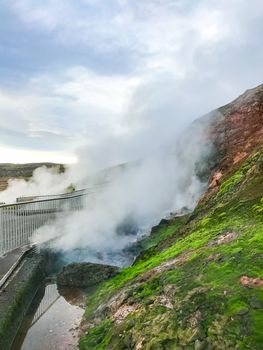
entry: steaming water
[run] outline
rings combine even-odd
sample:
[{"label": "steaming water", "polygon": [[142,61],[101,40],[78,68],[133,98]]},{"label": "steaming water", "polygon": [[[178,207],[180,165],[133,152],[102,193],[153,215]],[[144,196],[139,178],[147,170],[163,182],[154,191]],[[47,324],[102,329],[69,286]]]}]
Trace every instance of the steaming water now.
[{"label": "steaming water", "polygon": [[84,293],[78,289],[71,289],[63,288],[63,290],[58,291],[56,283],[49,283],[38,292],[32,304],[32,306],[25,317],[22,325],[13,345],[12,350],[68,350],[73,350],[77,349],[78,337],[78,329],[84,310]]},{"label": "steaming water", "polygon": [[[66,265],[72,263],[72,262],[77,263],[87,262],[92,263],[105,264],[117,266],[123,268],[131,265],[137,255],[131,249],[133,245],[131,244],[122,250],[101,251],[95,251],[88,249],[75,249],[70,251],[64,252],[57,252],[57,256],[59,256],[62,265]],[[137,240],[132,243],[136,244]]]}]

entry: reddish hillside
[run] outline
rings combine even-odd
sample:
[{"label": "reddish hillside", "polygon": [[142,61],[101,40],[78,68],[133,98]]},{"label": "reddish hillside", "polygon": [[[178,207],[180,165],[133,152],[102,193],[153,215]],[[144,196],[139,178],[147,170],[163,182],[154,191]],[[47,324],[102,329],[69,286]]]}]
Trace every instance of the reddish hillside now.
[{"label": "reddish hillside", "polygon": [[211,122],[210,127],[210,137],[216,146],[219,157],[217,164],[211,177],[209,187],[210,191],[215,192],[217,189],[221,179],[236,169],[239,163],[247,158],[263,141],[263,84],[253,89],[248,90],[234,101],[210,113],[206,118],[209,118]]}]

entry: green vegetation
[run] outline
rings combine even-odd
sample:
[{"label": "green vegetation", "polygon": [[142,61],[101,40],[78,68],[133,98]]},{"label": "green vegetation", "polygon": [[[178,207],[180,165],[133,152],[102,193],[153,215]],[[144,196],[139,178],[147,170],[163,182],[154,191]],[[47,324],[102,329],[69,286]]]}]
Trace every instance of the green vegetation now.
[{"label": "green vegetation", "polygon": [[66,189],[66,193],[72,193],[76,191],[76,189],[75,185],[71,183]]},{"label": "green vegetation", "polygon": [[263,215],[263,197],[262,197],[259,204],[258,205],[254,205],[252,208],[255,212],[255,213],[259,215]]},{"label": "green vegetation", "polygon": [[[96,350],[109,349],[144,349],[148,350],[171,349],[262,349],[263,339],[263,285],[263,243],[263,147],[253,155],[229,178],[222,182],[217,193],[200,203],[191,216],[170,224],[167,228],[162,228],[142,244],[147,250],[132,266],[122,270],[116,277],[100,285],[87,299],[87,307],[83,326],[87,331],[80,341],[80,350],[92,349]],[[241,283],[243,278],[247,278],[250,283]]]}]

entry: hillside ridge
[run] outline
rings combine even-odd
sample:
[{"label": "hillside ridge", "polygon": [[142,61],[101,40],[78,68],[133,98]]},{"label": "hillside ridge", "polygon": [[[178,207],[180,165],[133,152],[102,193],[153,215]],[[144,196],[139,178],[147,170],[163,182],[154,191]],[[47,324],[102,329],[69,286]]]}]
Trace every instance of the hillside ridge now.
[{"label": "hillside ridge", "polygon": [[64,165],[55,163],[47,162],[43,162],[39,163],[27,163],[23,164],[7,163],[0,163],[0,191],[2,191],[6,189],[8,185],[8,180],[21,179],[28,180],[32,177],[33,173],[37,168],[45,166],[45,167],[50,168],[55,167],[59,169],[59,171],[63,172],[64,170]]},{"label": "hillside ridge", "polygon": [[[172,219],[154,230],[145,245],[145,250],[132,266],[124,269],[115,277],[103,283],[87,296],[87,307],[82,324],[82,334],[79,345],[81,350],[101,350],[105,349],[118,350],[126,350],[223,349],[242,349],[261,350],[263,342],[263,296],[262,292],[263,282],[263,146],[262,138],[263,90],[261,86],[246,93],[231,103],[221,108],[220,115],[210,114],[211,124],[209,131],[209,139],[219,148],[218,157],[211,175],[207,192],[191,214]],[[237,157],[240,151],[245,152]],[[256,138],[252,140],[253,132]]]}]

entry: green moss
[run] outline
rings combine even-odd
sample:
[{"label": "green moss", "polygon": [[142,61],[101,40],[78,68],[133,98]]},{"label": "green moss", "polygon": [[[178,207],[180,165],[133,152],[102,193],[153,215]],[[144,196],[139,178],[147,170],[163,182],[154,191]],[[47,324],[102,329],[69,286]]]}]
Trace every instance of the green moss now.
[{"label": "green moss", "polygon": [[261,308],[261,310],[257,309],[259,310],[254,310],[251,312],[252,328],[252,332],[251,332],[253,335],[254,336],[250,335],[248,341],[255,346],[255,347],[261,344],[262,346],[263,342],[263,331],[262,333],[263,325],[263,313]]},{"label": "green moss", "polygon": [[112,335],[110,331],[111,329],[112,323],[109,319],[105,319],[100,325],[95,327],[90,330],[89,331],[88,337],[83,338],[81,339],[79,344],[80,350],[88,349],[91,350],[101,350],[105,349],[106,346],[110,344],[110,340]]},{"label": "green moss", "polygon": [[[171,222],[168,226],[164,227],[160,227],[157,231],[153,233],[148,237],[140,241],[140,243],[141,249],[150,251],[148,250],[151,248],[156,247],[159,242],[163,242],[163,241],[171,236],[173,236],[178,230],[184,226],[189,216],[190,215],[183,215],[185,216],[177,217],[173,220]],[[152,252],[156,253],[156,251],[152,249]],[[145,255],[143,255],[144,261],[145,259]]]},{"label": "green moss", "polygon": [[243,172],[240,171],[235,174],[229,179],[222,184],[219,189],[218,196],[219,197],[228,192],[228,193],[236,186],[240,183],[244,175]]},{"label": "green moss", "polygon": [[263,215],[263,197],[262,197],[259,204],[256,204],[252,206],[253,211],[258,215],[260,216]]},{"label": "green moss", "polygon": [[[149,248],[135,264],[123,270],[114,278],[100,285],[93,294],[88,297],[85,317],[92,319],[97,308],[101,303],[105,303],[123,287],[129,290],[126,302],[139,306],[136,312],[132,313],[122,321],[121,325],[112,322],[111,314],[107,314],[101,324],[90,331],[80,342],[87,345],[80,349],[134,349],[140,340],[143,349],[193,349],[197,341],[203,348],[234,349],[261,349],[263,342],[263,319],[262,315],[263,301],[262,289],[244,287],[240,282],[241,275],[263,279],[263,218],[262,214],[263,194],[262,177],[263,147],[245,162],[238,171],[221,184],[219,192],[197,207],[193,215],[178,226],[174,223],[158,231],[144,243],[144,247]],[[220,242],[217,238],[228,232],[234,232],[233,240]],[[167,264],[170,260],[176,258],[171,265]],[[167,267],[161,267],[164,262]]]},{"label": "green moss", "polygon": [[200,221],[201,226],[206,226],[208,223],[209,225],[209,223],[211,220],[211,218],[209,217],[205,218],[204,218],[201,220]]}]

